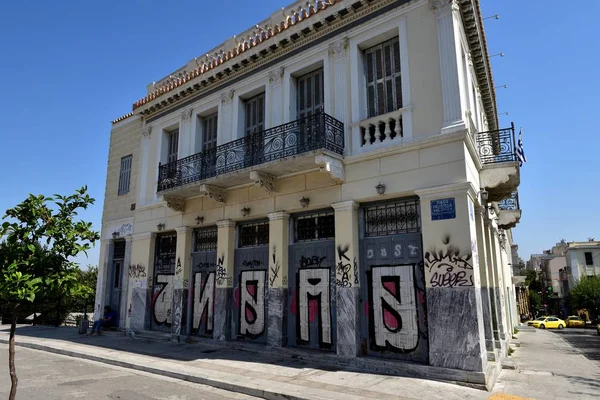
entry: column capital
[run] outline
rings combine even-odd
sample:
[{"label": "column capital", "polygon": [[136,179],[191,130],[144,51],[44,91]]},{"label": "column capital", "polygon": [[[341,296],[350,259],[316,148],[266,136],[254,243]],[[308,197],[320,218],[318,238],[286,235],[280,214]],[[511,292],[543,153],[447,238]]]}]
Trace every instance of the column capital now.
[{"label": "column capital", "polygon": [[132,235],[132,239],[135,241],[136,240],[142,240],[153,239],[156,237],[156,233],[152,232],[146,232],[144,233],[143,233]]},{"label": "column capital", "polygon": [[133,241],[133,237],[132,235],[128,235],[124,237],[124,238],[126,242],[127,243],[131,243]]},{"label": "column capital", "polygon": [[460,7],[457,0],[429,0],[430,5],[433,10],[437,13],[443,13],[446,11],[459,11]]},{"label": "column capital", "polygon": [[235,227],[236,225],[235,221],[231,220],[232,219],[228,219],[226,220],[221,220],[217,221],[217,227],[220,228],[228,228]]},{"label": "column capital", "polygon": [[348,38],[342,38],[342,39],[330,44],[329,47],[329,55],[335,59],[343,58],[344,57],[346,53],[345,52],[348,46],[349,41]]},{"label": "column capital", "polygon": [[437,198],[447,196],[458,195],[467,193],[473,200],[477,199],[477,192],[471,182],[463,182],[459,183],[434,187],[416,190],[415,189],[415,193],[422,199]]},{"label": "column capital", "polygon": [[192,228],[187,226],[182,226],[184,227],[179,227],[175,228],[176,231],[178,235],[181,234],[187,234],[191,233],[193,229]]},{"label": "column capital", "polygon": [[334,208],[335,212],[349,211],[353,211],[358,209],[359,205],[356,201],[352,200],[348,201],[340,202],[336,203],[332,203],[331,206]]},{"label": "column capital", "polygon": [[290,216],[290,214],[285,212],[274,212],[272,213],[268,213],[267,215],[270,221],[283,220],[288,220]]}]

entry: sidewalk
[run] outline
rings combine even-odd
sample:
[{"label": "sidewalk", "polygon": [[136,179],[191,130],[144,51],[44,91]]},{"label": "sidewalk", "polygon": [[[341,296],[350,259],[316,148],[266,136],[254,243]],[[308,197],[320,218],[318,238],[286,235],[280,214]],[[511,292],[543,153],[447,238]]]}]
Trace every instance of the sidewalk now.
[{"label": "sidewalk", "polygon": [[[503,371],[492,393],[481,390],[429,380],[355,372],[287,356],[271,356],[261,353],[204,344],[191,344],[129,338],[120,333],[111,333],[98,337],[80,336],[74,328],[22,327],[17,330],[17,345],[97,361],[199,383],[248,395],[270,399],[420,399],[486,399],[517,398],[506,395],[510,394],[533,398],[583,398],[594,390],[592,382],[584,379],[600,379],[596,364],[592,367],[559,338],[549,332],[519,332],[520,345],[513,356],[520,369]],[[8,330],[0,330],[0,342],[8,341]],[[578,375],[576,379],[567,377],[565,370]],[[552,364],[540,359],[540,350]]]}]

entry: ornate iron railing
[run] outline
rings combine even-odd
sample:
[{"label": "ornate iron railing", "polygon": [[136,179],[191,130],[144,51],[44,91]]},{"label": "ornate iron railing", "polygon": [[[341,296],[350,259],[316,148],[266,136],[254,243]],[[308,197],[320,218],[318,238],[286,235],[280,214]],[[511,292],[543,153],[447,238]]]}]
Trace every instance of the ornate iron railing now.
[{"label": "ornate iron railing", "polygon": [[343,123],[322,112],[318,112],[313,115],[259,132],[230,142],[222,145],[167,164],[159,165],[158,192],[174,188],[191,183],[200,181],[230,172],[318,149],[325,149],[340,154],[344,153],[344,130]]},{"label": "ornate iron railing", "polygon": [[498,203],[498,207],[500,210],[509,211],[515,211],[520,209],[519,203],[518,192],[512,192],[509,197],[499,202]]},{"label": "ornate iron railing", "polygon": [[514,162],[518,160],[516,155],[515,136],[514,124],[509,128],[493,131],[477,133],[476,138],[478,149],[478,153],[482,164],[489,164],[507,162]]}]

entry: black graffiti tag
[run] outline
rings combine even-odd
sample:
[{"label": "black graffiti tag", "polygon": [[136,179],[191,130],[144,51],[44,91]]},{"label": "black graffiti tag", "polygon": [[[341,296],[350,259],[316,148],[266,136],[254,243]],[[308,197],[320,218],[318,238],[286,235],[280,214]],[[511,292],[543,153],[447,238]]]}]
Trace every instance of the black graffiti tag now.
[{"label": "black graffiti tag", "polygon": [[471,263],[472,258],[472,254],[461,255],[459,249],[449,243],[451,237],[447,236],[442,242],[448,246],[445,250],[433,251],[425,253],[425,263],[430,272],[433,272],[430,281],[431,287],[448,287],[448,288],[464,286],[474,286],[472,274],[473,267]]},{"label": "black graffiti tag", "polygon": [[278,277],[278,276],[280,269],[280,265],[278,261],[276,259],[276,249],[274,246],[273,251],[272,259],[273,261],[273,267],[270,268],[271,272],[269,279],[269,286],[273,286]]},{"label": "black graffiti tag", "polygon": [[147,274],[146,275],[146,270],[144,266],[140,264],[133,264],[129,266],[129,277],[135,279],[146,278]]},{"label": "black graffiti tag", "polygon": [[216,279],[218,284],[221,285],[225,282],[229,282],[227,275],[227,272],[224,266],[224,255],[222,255],[217,261],[217,270]]},{"label": "black graffiti tag", "polygon": [[242,266],[245,268],[251,268],[258,267],[262,265],[262,262],[259,260],[245,260],[242,262]]},{"label": "black graffiti tag", "polygon": [[325,256],[321,257],[315,256],[309,257],[301,256],[299,263],[300,263],[300,268],[306,268],[312,266],[314,266],[321,267],[321,263],[327,258]]},{"label": "black graffiti tag", "polygon": [[[345,247],[339,246],[337,247],[338,257],[339,261],[336,268],[337,275],[341,275],[341,279],[337,278],[336,281],[336,285],[344,287],[352,287],[352,284],[350,280],[350,272],[352,268],[349,257],[345,254],[349,251],[349,245],[343,246]],[[357,277],[354,278],[357,280]]]}]

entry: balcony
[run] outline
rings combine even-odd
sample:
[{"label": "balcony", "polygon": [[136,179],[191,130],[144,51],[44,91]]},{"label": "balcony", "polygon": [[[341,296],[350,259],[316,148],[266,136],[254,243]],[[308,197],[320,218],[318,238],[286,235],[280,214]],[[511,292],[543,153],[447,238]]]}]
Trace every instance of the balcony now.
[{"label": "balcony", "polygon": [[515,133],[514,124],[509,128],[493,131],[477,133],[476,140],[479,158],[483,167],[481,174],[481,186],[486,188],[489,194],[489,200],[498,202],[510,197],[511,193],[517,190],[520,183],[520,169],[516,151]]},{"label": "balcony", "polygon": [[159,171],[157,191],[168,203],[171,208],[183,211],[185,198],[202,195],[221,202],[225,202],[225,190],[230,187],[253,182],[271,192],[276,192],[276,181],[278,176],[301,171],[315,169],[318,165],[323,172],[329,173],[336,181],[343,181],[343,166],[341,162],[344,151],[344,124],[323,112],[318,112],[313,115],[262,131],[166,164],[159,164]]},{"label": "balcony", "polygon": [[518,192],[512,192],[509,197],[498,202],[498,207],[499,211],[498,218],[498,226],[503,229],[511,229],[515,227],[520,220],[521,216],[521,210],[519,204]]}]

